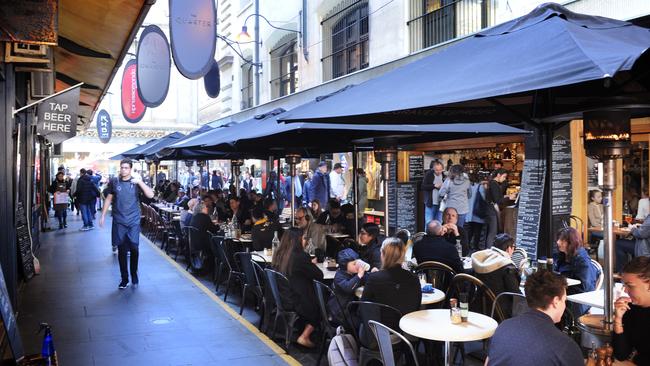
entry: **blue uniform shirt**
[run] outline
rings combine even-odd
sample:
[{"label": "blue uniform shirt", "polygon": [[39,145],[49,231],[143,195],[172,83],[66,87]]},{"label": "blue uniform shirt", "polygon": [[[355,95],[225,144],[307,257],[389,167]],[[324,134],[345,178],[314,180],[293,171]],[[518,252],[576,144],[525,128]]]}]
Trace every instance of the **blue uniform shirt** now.
[{"label": "blue uniform shirt", "polygon": [[107,193],[113,195],[112,208],[113,222],[123,225],[130,226],[139,225],[141,213],[140,208],[140,202],[139,198],[141,191],[140,187],[137,184],[133,183],[131,179],[124,181],[120,179],[111,179],[107,188]]}]

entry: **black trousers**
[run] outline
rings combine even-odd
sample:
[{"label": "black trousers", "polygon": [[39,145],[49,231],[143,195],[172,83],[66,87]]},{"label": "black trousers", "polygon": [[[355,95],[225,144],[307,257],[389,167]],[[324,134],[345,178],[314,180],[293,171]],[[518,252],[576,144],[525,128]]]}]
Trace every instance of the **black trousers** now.
[{"label": "black trousers", "polygon": [[468,244],[471,249],[476,250],[482,249],[479,246],[480,241],[483,228],[483,224],[475,222],[465,222],[465,229],[467,236]]},{"label": "black trousers", "polygon": [[485,225],[487,225],[487,233],[486,237],[485,248],[491,248],[494,242],[494,240],[498,232],[498,215],[496,211],[488,213],[485,218]]},{"label": "black trousers", "polygon": [[[131,283],[138,283],[138,263],[139,251],[137,246],[118,245],[118,258],[120,269],[121,276],[121,280],[128,283],[129,275],[129,269],[130,269],[131,279]],[[130,268],[127,267],[127,257],[130,250]]]}]

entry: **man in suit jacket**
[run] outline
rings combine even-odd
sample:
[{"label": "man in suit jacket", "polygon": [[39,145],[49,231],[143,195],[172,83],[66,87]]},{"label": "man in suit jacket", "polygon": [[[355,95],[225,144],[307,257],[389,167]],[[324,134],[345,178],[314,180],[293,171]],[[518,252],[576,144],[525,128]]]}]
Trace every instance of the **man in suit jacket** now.
[{"label": "man in suit jacket", "polygon": [[428,233],[422,239],[414,244],[412,252],[418,263],[422,263],[426,261],[435,261],[440,262],[449,266],[457,273],[463,273],[463,265],[455,245],[452,244],[444,237],[447,230],[438,220],[432,220],[427,225],[426,232]]},{"label": "man in suit jacket", "polygon": [[329,201],[330,186],[330,181],[329,176],[327,173],[327,166],[326,162],[322,161],[319,164],[318,169],[314,175],[312,181],[310,188],[311,190],[309,194],[311,200],[317,199],[323,204]]}]

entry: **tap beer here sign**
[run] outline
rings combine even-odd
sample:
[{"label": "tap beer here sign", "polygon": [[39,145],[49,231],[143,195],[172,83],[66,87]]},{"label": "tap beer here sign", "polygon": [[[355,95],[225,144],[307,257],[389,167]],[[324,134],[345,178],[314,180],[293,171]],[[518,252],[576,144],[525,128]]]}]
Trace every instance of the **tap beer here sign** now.
[{"label": "tap beer here sign", "polygon": [[50,141],[54,143],[59,143],[75,136],[76,135],[77,111],[79,100],[80,88],[76,88],[45,101],[38,106],[38,116],[37,133],[45,137]]}]

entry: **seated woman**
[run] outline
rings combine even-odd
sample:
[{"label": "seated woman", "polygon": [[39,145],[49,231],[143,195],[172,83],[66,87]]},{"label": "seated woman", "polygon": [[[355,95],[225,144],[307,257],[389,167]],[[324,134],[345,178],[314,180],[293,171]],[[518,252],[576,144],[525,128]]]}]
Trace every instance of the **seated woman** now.
[{"label": "seated woman", "polygon": [[320,321],[320,313],[314,288],[313,280],[323,281],[323,272],[317,267],[304,250],[306,242],[303,238],[303,230],[296,228],[291,228],[283,234],[279,247],[273,254],[272,264],[275,269],[287,276],[290,284],[290,289],[281,289],[288,309],[294,309],[306,323],[301,335],[297,338],[297,343],[305,347],[312,348],[316,346],[310,339],[311,334]]},{"label": "seated woman", "polygon": [[[560,230],[557,236],[557,244],[559,253],[555,261],[554,270],[566,277],[580,280],[580,284],[568,287],[567,294],[569,295],[586,292],[594,291],[597,279],[599,275],[598,269],[592,264],[589,255],[584,247],[578,231],[575,228],[569,227]],[[589,306],[575,303],[567,303],[575,318],[584,314],[589,310]]]},{"label": "seated woman", "polygon": [[350,301],[356,300],[355,291],[365,283],[365,267],[364,262],[360,262],[358,254],[352,249],[349,248],[341,250],[338,254],[337,261],[339,267],[335,275],[333,286],[336,297],[329,299],[328,306],[332,315],[333,321],[340,325],[344,325],[343,317],[342,313]]},{"label": "seated woman", "polygon": [[381,247],[378,237],[380,233],[378,225],[373,223],[365,223],[360,230],[358,238],[358,243],[355,248],[361,259],[367,263],[369,263],[372,271],[378,270],[382,264],[380,251]]},{"label": "seated woman", "polygon": [[637,257],[624,266],[622,278],[627,294],[617,299],[615,305],[613,343],[615,358],[621,361],[631,359],[637,365],[650,365],[650,338],[647,333],[650,328],[650,257]]},{"label": "seated woman", "polygon": [[321,203],[319,199],[313,199],[310,203],[309,208],[311,212],[312,217],[317,218],[320,216],[323,211],[321,205]]},{"label": "seated woman", "polygon": [[[404,315],[420,309],[422,295],[420,283],[417,276],[413,273],[402,268],[402,263],[405,257],[406,247],[399,238],[389,237],[382,242],[381,249],[381,270],[367,275],[366,282],[361,300],[385,304],[397,309]],[[381,321],[386,325],[394,329],[398,329],[399,319],[386,319],[382,318]],[[360,333],[360,337],[367,340],[372,339],[369,332],[362,326]]]},{"label": "seated woman", "polygon": [[620,273],[620,272],[628,260],[628,254],[633,257],[644,256],[650,256],[650,214],[641,225],[635,224],[630,226],[630,238],[616,240],[615,244],[616,258],[616,271]]},{"label": "seated woman", "polygon": [[[596,227],[603,228],[603,216],[602,193],[600,190],[590,190],[589,193],[588,216],[588,221],[589,227]],[[595,231],[590,233],[590,243],[594,243],[603,239],[603,233],[601,232]]]}]

